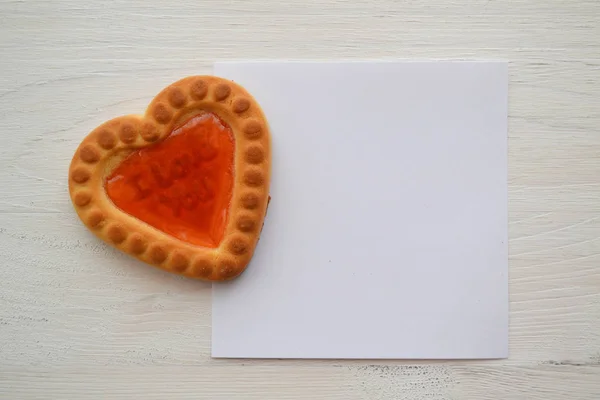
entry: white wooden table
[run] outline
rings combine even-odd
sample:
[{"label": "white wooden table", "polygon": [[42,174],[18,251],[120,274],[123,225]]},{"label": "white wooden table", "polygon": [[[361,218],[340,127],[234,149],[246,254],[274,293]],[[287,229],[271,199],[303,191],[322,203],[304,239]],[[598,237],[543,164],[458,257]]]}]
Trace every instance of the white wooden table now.
[{"label": "white wooden table", "polygon": [[[89,399],[93,398],[220,399],[600,399],[600,2],[596,0],[434,0],[426,3],[414,0],[278,0],[84,1],[78,0],[36,1],[0,0],[0,391],[0,399]],[[510,60],[509,155],[511,352],[508,360],[470,362],[231,360],[210,359],[210,286],[148,268],[98,241],[83,227],[72,210],[66,188],[68,163],[78,142],[93,127],[112,116],[140,112],[161,87],[186,75],[208,73],[213,60],[240,58],[328,59],[333,58],[504,58]]]}]

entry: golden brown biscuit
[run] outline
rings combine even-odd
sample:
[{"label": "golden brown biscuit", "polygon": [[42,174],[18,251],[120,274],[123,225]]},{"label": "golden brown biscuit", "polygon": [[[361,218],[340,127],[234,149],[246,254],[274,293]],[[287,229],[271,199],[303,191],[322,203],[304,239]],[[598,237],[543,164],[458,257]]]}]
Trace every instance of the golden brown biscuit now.
[{"label": "golden brown biscuit", "polygon": [[242,87],[230,81],[212,76],[191,76],[174,83],[163,90],[153,99],[143,116],[131,115],[118,117],[102,124],[86,136],[76,151],[69,169],[69,191],[75,210],[85,225],[100,238],[119,249],[143,261],[171,272],[189,277],[213,281],[227,280],[240,275],[250,261],[261,232],[269,196],[271,153],[270,132],[265,116],[255,99]]}]

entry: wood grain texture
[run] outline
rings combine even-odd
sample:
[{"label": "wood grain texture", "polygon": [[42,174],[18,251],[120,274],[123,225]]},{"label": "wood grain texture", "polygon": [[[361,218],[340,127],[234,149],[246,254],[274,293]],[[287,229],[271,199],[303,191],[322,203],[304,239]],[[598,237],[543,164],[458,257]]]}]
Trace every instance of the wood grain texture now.
[{"label": "wood grain texture", "polygon": [[[353,399],[599,399],[600,391],[600,3],[596,0],[433,1],[361,0],[217,0],[168,2],[0,0],[0,260],[0,398],[142,398]],[[510,358],[502,361],[468,362],[214,360],[210,358],[210,286],[152,269],[98,242],[77,219],[68,198],[66,173],[72,153],[83,136],[101,122],[118,115],[141,111],[159,89],[185,75],[209,73],[212,61],[233,58],[346,59],[369,58],[501,58],[510,60],[509,116]]]}]

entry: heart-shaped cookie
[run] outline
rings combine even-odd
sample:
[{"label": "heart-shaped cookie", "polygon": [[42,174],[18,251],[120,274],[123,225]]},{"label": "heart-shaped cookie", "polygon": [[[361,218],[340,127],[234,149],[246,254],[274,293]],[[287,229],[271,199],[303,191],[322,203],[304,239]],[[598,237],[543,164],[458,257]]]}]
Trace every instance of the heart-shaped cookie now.
[{"label": "heart-shaped cookie", "polygon": [[269,198],[271,152],[269,127],[260,106],[244,88],[230,81],[212,76],[194,76],[185,78],[167,87],[154,98],[143,116],[131,115],[118,117],[102,124],[86,136],[76,151],[69,168],[69,190],[75,210],[85,225],[104,241],[141,260],[171,272],[194,278],[216,281],[231,279],[239,275],[249,263],[260,235]]}]

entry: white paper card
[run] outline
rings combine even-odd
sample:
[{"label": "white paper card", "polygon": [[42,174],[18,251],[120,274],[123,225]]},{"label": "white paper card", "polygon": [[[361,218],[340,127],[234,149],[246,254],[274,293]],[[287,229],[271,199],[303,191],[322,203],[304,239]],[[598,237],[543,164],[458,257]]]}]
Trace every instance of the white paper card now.
[{"label": "white paper card", "polygon": [[244,85],[264,109],[272,130],[272,197],[261,238],[247,272],[230,283],[213,285],[212,356],[219,357],[278,358],[424,358],[431,359],[508,357],[507,156],[507,101],[508,75],[506,62],[228,62],[215,64],[214,73]]}]

